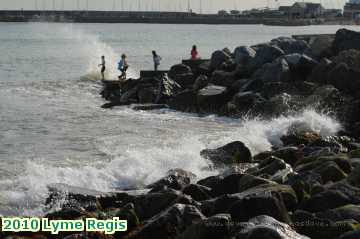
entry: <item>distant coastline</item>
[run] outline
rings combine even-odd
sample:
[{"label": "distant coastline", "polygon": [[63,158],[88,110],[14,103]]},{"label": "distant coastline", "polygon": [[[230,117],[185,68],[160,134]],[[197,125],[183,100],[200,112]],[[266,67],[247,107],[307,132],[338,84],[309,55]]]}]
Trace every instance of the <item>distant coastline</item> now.
[{"label": "distant coastline", "polygon": [[64,22],[87,23],[138,23],[161,24],[206,24],[229,25],[260,24],[278,26],[295,26],[318,25],[356,25],[357,23],[352,20],[344,18],[333,18],[329,19],[323,18],[298,19],[280,18],[264,18],[258,17],[236,16],[231,15],[227,16],[212,14],[198,14],[183,12],[126,12],[92,11],[26,11],[18,10],[6,11],[0,11],[0,22]]}]

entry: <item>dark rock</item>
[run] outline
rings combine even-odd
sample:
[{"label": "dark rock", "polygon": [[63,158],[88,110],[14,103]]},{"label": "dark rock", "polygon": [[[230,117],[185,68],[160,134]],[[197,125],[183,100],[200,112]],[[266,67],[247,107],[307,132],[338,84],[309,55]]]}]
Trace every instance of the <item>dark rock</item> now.
[{"label": "dark rock", "polygon": [[292,55],[287,55],[284,57],[288,64],[292,73],[292,80],[296,77],[293,75],[297,75],[295,80],[301,80],[303,81],[307,79],[307,77],[319,63],[310,57],[306,55],[302,54],[290,54]]},{"label": "dark rock", "polygon": [[184,74],[180,74],[176,75],[174,79],[181,87],[186,88],[192,87],[196,79],[195,75],[192,73],[188,73]]},{"label": "dark rock", "polygon": [[333,55],[333,51],[332,46],[334,41],[334,37],[329,35],[319,35],[315,37],[310,43],[311,54],[314,56],[319,58],[332,56]]},{"label": "dark rock", "polygon": [[191,196],[194,200],[199,201],[207,200],[211,198],[212,197],[212,193],[210,188],[201,185],[195,184],[192,184],[188,185],[181,191],[185,194]]},{"label": "dark rock", "polygon": [[224,177],[225,176],[219,175],[217,176],[211,176],[204,179],[198,181],[197,184],[210,188],[212,188],[216,186]]},{"label": "dark rock", "polygon": [[306,127],[304,130],[300,127],[306,126],[301,124],[295,123],[288,129],[288,134],[281,137],[281,140],[285,146],[293,146],[304,145],[308,145],[320,139],[321,139],[321,137],[318,133],[309,131],[307,131]]},{"label": "dark rock", "polygon": [[229,211],[233,220],[240,222],[245,222],[254,217],[262,215],[267,215],[272,217],[282,222],[289,223],[290,219],[287,211],[281,196],[279,193],[273,193],[269,194],[263,193],[265,194],[259,194],[242,198],[236,202],[230,207]]},{"label": "dark rock", "polygon": [[[121,208],[116,214],[115,217],[117,217],[121,220],[127,220],[127,230],[126,232],[118,233],[114,234],[118,237],[120,237],[122,238],[131,231],[140,226],[140,221],[137,215],[136,216],[135,208],[134,204],[130,203]],[[107,219],[106,217],[105,221]]]},{"label": "dark rock", "polygon": [[282,159],[286,162],[285,163],[292,165],[290,166],[294,166],[296,162],[297,162],[302,159],[303,159],[303,155],[300,150],[299,148],[295,147],[282,147],[284,148],[280,148],[270,154],[274,156]]},{"label": "dark rock", "polygon": [[329,210],[323,212],[319,212],[314,215],[319,218],[328,219],[332,221],[340,221],[351,220],[355,220],[360,223],[360,206],[358,205],[347,205],[341,207]]},{"label": "dark rock", "polygon": [[141,87],[137,92],[138,102],[141,104],[151,103],[155,102],[157,94],[158,94],[157,89],[154,87]]},{"label": "dark rock", "polygon": [[253,48],[246,46],[239,46],[241,47],[237,47],[234,51],[235,63],[238,64],[246,65],[247,63],[255,57],[256,53],[256,52]]},{"label": "dark rock", "polygon": [[197,176],[192,173],[184,170],[178,169],[173,169],[168,172],[166,176],[155,182],[147,186],[147,188],[157,188],[160,186],[164,186],[177,190],[181,190],[186,186],[191,183],[191,181],[195,179],[196,177]]},{"label": "dark rock", "polygon": [[216,71],[214,71],[210,80],[210,83],[220,86],[229,87],[236,81],[235,72]]},{"label": "dark rock", "polygon": [[328,81],[329,77],[331,71],[336,65],[337,64],[325,58],[323,58],[318,65],[314,67],[311,73],[308,78],[309,81],[314,82],[321,84],[327,84],[329,80]]},{"label": "dark rock", "polygon": [[169,105],[171,109],[187,112],[196,112],[198,111],[197,104],[197,94],[192,90],[186,90],[176,94],[170,101],[169,99],[168,105]]},{"label": "dark rock", "polygon": [[299,234],[292,228],[288,225],[278,221],[271,217],[264,215],[262,215],[251,219],[246,223],[243,224],[241,229],[239,233],[237,234],[236,239],[244,239],[242,238],[251,239],[310,239],[307,237]]},{"label": "dark rock", "polygon": [[339,64],[329,72],[329,82],[342,92],[348,93],[355,96],[359,96],[360,84],[360,71],[349,68],[346,64],[342,63],[340,64]]},{"label": "dark rock", "polygon": [[151,193],[137,197],[134,203],[135,207],[135,211],[141,221],[148,219],[159,213],[165,209],[168,208],[177,203],[185,204],[190,205],[195,205],[196,203],[188,196],[181,193],[181,192],[170,189],[167,190]]},{"label": "dark rock", "polygon": [[189,205],[180,204],[176,204],[159,214],[150,219],[145,225],[136,231],[127,236],[128,239],[151,239],[158,238],[167,239],[171,239],[175,238],[179,235],[184,232],[186,228],[194,224],[199,222],[205,218],[202,214],[196,207]]},{"label": "dark rock", "polygon": [[213,53],[212,53],[210,66],[211,66],[212,69],[219,69],[221,65],[227,61],[231,58],[230,54],[229,54],[223,50],[218,50]]},{"label": "dark rock", "polygon": [[326,109],[336,110],[342,107],[345,101],[342,95],[338,89],[331,85],[324,85],[319,87],[314,91],[312,95],[308,96],[306,100],[305,101],[307,105],[318,105],[319,109],[323,110]]},{"label": "dark rock", "polygon": [[54,212],[48,213],[45,217],[50,219],[48,220],[60,220],[58,219],[65,220],[71,220],[80,219],[81,217],[85,217],[88,215],[89,215],[85,210],[77,208],[64,208],[62,209]]},{"label": "dark rock", "polygon": [[360,166],[357,166],[349,175],[347,178],[347,181],[352,185],[358,187],[360,187]]},{"label": "dark rock", "polygon": [[147,111],[161,109],[168,108],[168,106],[164,104],[146,104],[140,105],[142,104],[135,104],[137,105],[133,105],[132,104],[131,109],[138,111]]},{"label": "dark rock", "polygon": [[274,175],[280,171],[286,169],[286,163],[282,159],[272,156],[268,158],[262,161],[261,161],[259,165],[246,171],[247,173],[258,176],[265,175]]},{"label": "dark rock", "polygon": [[360,230],[356,230],[358,231],[351,231],[343,234],[337,239],[356,239],[360,238]]},{"label": "dark rock", "polygon": [[212,188],[212,194],[216,196],[219,196],[225,194],[232,194],[239,193],[259,185],[266,184],[277,184],[274,182],[258,177],[246,174],[233,174],[226,177],[220,181],[213,187]]},{"label": "dark rock", "polygon": [[284,51],[285,54],[295,54],[293,53],[302,54],[309,50],[309,46],[306,41],[301,40],[297,40],[293,38],[287,37],[281,37],[271,40],[271,44],[273,44],[277,46]]},{"label": "dark rock", "polygon": [[263,98],[260,94],[249,91],[245,92],[240,92],[234,95],[231,102],[229,102],[228,107],[228,111],[232,113],[231,114],[235,115],[236,114],[250,114],[252,113],[257,114],[261,113],[266,100]]},{"label": "dark rock", "polygon": [[200,75],[195,81],[193,85],[193,90],[196,92],[204,88],[208,85],[209,81],[209,78],[205,75]]},{"label": "dark rock", "polygon": [[231,97],[228,93],[225,87],[212,85],[210,85],[200,90],[197,95],[197,101],[199,109],[200,112],[207,113],[218,113],[220,112],[222,107],[229,101]]},{"label": "dark rock", "polygon": [[202,150],[201,153],[202,157],[203,157],[211,161],[216,165],[230,164],[235,163],[244,163],[251,162],[252,158],[250,150],[245,146],[245,144],[239,141],[235,141],[224,146],[216,149],[210,149]]},{"label": "dark rock", "polygon": [[175,80],[177,75],[190,74],[192,73],[191,68],[189,66],[182,64],[178,64],[171,67],[168,73],[168,77],[174,80]]},{"label": "dark rock", "polygon": [[272,62],[279,57],[285,55],[285,52],[281,49],[279,47],[267,44],[265,44],[263,45],[258,47],[257,46],[255,58],[251,59],[249,63],[252,69],[256,69],[260,68],[264,64]]},{"label": "dark rock", "polygon": [[225,239],[229,238],[231,231],[231,219],[230,215],[226,214],[219,214],[203,220],[198,223],[194,224],[187,228],[185,232],[175,238],[177,239]]},{"label": "dark rock", "polygon": [[351,68],[356,69],[360,69],[360,50],[356,50],[352,49],[352,50],[341,51],[338,56],[334,57],[333,60],[336,64],[344,63]]},{"label": "dark rock", "polygon": [[360,50],[360,33],[351,30],[345,29],[341,29],[336,32],[336,34],[335,39],[333,45],[334,50],[338,53],[341,51],[347,50],[354,49]]},{"label": "dark rock", "polygon": [[295,174],[289,175],[288,180],[287,178],[286,184],[290,185],[296,193],[299,202],[302,202],[303,200],[307,200],[313,192],[315,187],[319,185],[323,184],[323,182],[320,174],[316,173],[312,171],[308,171],[306,172],[302,172]]}]

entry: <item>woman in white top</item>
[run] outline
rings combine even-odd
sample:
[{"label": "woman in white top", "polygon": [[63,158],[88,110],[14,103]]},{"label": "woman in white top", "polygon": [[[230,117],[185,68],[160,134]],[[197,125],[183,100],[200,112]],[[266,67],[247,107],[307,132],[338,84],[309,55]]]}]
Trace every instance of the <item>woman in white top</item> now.
[{"label": "woman in white top", "polygon": [[153,57],[154,66],[154,70],[156,71],[158,70],[158,66],[159,66],[162,59],[159,55],[157,55],[156,51],[152,51]]}]

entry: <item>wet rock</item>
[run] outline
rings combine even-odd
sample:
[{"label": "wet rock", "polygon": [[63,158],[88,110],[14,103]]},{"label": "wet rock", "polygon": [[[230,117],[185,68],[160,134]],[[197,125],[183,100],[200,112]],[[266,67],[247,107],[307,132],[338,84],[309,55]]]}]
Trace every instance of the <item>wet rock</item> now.
[{"label": "wet rock", "polygon": [[358,187],[360,187],[360,166],[357,166],[349,175],[347,178],[347,181],[352,185]]},{"label": "wet rock", "polygon": [[313,69],[318,65],[318,62],[306,55],[302,54],[290,54],[292,55],[287,55],[284,57],[288,64],[290,68],[292,75],[292,79],[295,80],[300,80],[305,81],[310,73],[312,73]]},{"label": "wet rock", "polygon": [[256,176],[269,175],[274,175],[280,171],[286,169],[286,163],[282,159],[272,156],[271,156],[266,159],[262,161],[261,161],[259,165],[246,171],[246,173],[248,173]]},{"label": "wet rock", "polygon": [[285,183],[291,186],[296,193],[299,202],[302,202],[303,200],[307,200],[313,192],[315,187],[319,185],[323,184],[323,182],[320,174],[310,171],[306,171],[308,172],[302,172],[290,175]]},{"label": "wet rock", "polygon": [[211,161],[216,165],[220,165],[236,163],[247,163],[252,161],[252,156],[250,151],[246,146],[245,144],[239,141],[235,141],[224,146],[216,149],[208,149],[201,151],[201,156]]},{"label": "wet rock", "polygon": [[192,197],[194,200],[199,201],[207,200],[211,198],[212,197],[212,193],[210,188],[208,187],[197,184],[188,184],[182,191],[183,193]]},{"label": "wet rock", "polygon": [[176,204],[168,209],[148,220],[146,224],[138,230],[134,232],[127,236],[128,239],[146,239],[161,238],[168,239],[175,238],[179,235],[184,232],[186,228],[206,218],[202,214],[196,207],[189,205],[180,204]]},{"label": "wet rock", "polygon": [[347,50],[354,49],[360,50],[360,33],[351,30],[345,29],[341,29],[336,32],[336,34],[335,39],[333,45],[334,50],[338,53],[341,51]]},{"label": "wet rock", "polygon": [[213,187],[212,188],[212,194],[219,196],[225,194],[232,194],[239,193],[256,186],[264,184],[277,184],[274,182],[269,180],[254,176],[246,174],[233,174],[226,177],[220,181]]},{"label": "wet rock", "polygon": [[352,158],[360,158],[360,149],[357,149],[350,151],[349,156]]},{"label": "wet rock", "polygon": [[77,208],[71,207],[73,208],[64,208],[60,210],[46,214],[46,216],[45,217],[50,219],[51,220],[60,220],[58,219],[65,220],[72,220],[79,219],[83,217],[85,217],[90,214],[89,213],[83,209]]},{"label": "wet rock", "polygon": [[174,80],[183,88],[191,88],[194,83],[196,79],[196,76],[192,73],[187,73],[183,74],[179,74],[175,76]]},{"label": "wet rock", "polygon": [[279,158],[284,160],[285,162],[286,163],[292,165],[290,166],[294,166],[298,161],[303,159],[303,155],[298,147],[282,147],[275,151],[270,154],[272,155]]},{"label": "wet rock", "polygon": [[262,215],[251,219],[246,223],[244,223],[240,231],[236,237],[238,239],[244,239],[242,238],[251,239],[310,239],[307,237],[299,234],[292,228],[288,225],[278,221],[271,217],[264,215]]},{"label": "wet rock", "polygon": [[168,104],[171,109],[187,112],[196,112],[198,111],[197,102],[197,94],[192,90],[186,90],[177,94],[170,100],[169,100]]},{"label": "wet rock", "polygon": [[294,54],[294,53],[298,54],[302,54],[307,51],[309,50],[309,46],[305,41],[301,40],[297,40],[293,38],[287,37],[281,37],[271,40],[271,44],[273,44],[277,46],[284,51],[285,54]]},{"label": "wet rock", "polygon": [[240,92],[234,95],[231,102],[228,105],[228,111],[235,115],[236,114],[250,114],[252,111],[254,114],[258,114],[261,112],[266,100],[265,100],[260,94],[249,91],[245,91],[247,92]]},{"label": "wet rock", "polygon": [[159,180],[147,186],[147,188],[159,188],[160,186],[164,186],[177,190],[181,190],[186,186],[191,183],[191,181],[195,179],[196,177],[197,176],[192,173],[181,169],[175,169],[168,171],[167,175]]},{"label": "wet rock", "polygon": [[282,222],[289,223],[290,219],[287,211],[282,199],[281,195],[277,193],[273,193],[269,194],[259,194],[245,197],[237,201],[230,207],[229,211],[233,220],[240,222],[245,222],[254,217],[262,215],[267,215],[272,217]]},{"label": "wet rock", "polygon": [[211,176],[204,179],[198,181],[197,184],[210,188],[212,188],[216,186],[224,177],[225,176],[219,175],[215,176]]},{"label": "wet rock", "polygon": [[353,50],[348,50],[340,52],[339,55],[333,58],[333,61],[338,64],[343,63],[344,63],[351,68],[356,69],[360,69],[360,50],[356,50],[352,49]]},{"label": "wet rock", "polygon": [[313,69],[311,73],[308,78],[309,81],[314,82],[321,84],[328,84],[328,81],[331,70],[336,66],[336,63],[333,62],[328,59],[324,58],[323,58],[317,66],[313,68]]},{"label": "wet rock", "polygon": [[131,109],[138,111],[146,111],[155,110],[167,108],[169,107],[165,104],[135,104],[137,105],[133,105],[132,104]]},{"label": "wet rock", "polygon": [[229,101],[231,97],[228,93],[225,87],[212,85],[210,85],[200,90],[197,95],[197,101],[199,109],[200,112],[209,113],[218,113],[220,112],[222,107]]},{"label": "wet rock", "polygon": [[312,95],[308,96],[306,100],[305,101],[307,105],[312,105],[317,104],[319,105],[319,109],[338,109],[342,107],[344,103],[344,99],[342,95],[338,89],[331,85],[324,85],[315,89],[315,90]]},{"label": "wet rock", "polygon": [[178,64],[171,67],[168,73],[168,77],[174,80],[175,80],[177,75],[191,74],[192,72],[190,67],[184,64]]},{"label": "wet rock", "polygon": [[319,218],[328,219],[332,221],[340,221],[351,220],[355,220],[360,223],[360,206],[358,205],[347,205],[341,207],[329,210],[323,212],[319,212],[314,215]]},{"label": "wet rock", "polygon": [[203,220],[198,223],[194,224],[187,228],[185,232],[175,238],[177,239],[226,239],[230,236],[231,230],[231,216],[227,214],[219,214]]},{"label": "wet rock", "polygon": [[293,146],[304,145],[308,145],[322,138],[321,137],[317,132],[306,131],[306,129],[303,130],[299,128],[297,129],[298,126],[302,127],[299,125],[295,124],[290,127],[290,128],[287,135],[281,136],[281,140],[285,146]]},{"label": "wet rock", "polygon": [[360,230],[356,230],[358,231],[351,231],[343,234],[337,239],[356,239],[360,238]]},{"label": "wet rock", "polygon": [[250,47],[246,46],[239,46],[241,47],[237,47],[234,52],[235,63],[238,64],[246,65],[249,61],[255,57],[256,53],[256,51]]},{"label": "wet rock", "polygon": [[230,54],[223,50],[218,50],[213,53],[212,52],[210,67],[213,69],[219,69],[221,65],[227,61],[231,58]]},{"label": "wet rock", "polygon": [[150,193],[137,197],[134,202],[136,215],[138,215],[140,221],[142,221],[150,218],[167,208],[168,208],[177,203],[185,204],[190,205],[196,205],[196,202],[191,199],[190,197],[172,189],[166,189],[166,190]]}]

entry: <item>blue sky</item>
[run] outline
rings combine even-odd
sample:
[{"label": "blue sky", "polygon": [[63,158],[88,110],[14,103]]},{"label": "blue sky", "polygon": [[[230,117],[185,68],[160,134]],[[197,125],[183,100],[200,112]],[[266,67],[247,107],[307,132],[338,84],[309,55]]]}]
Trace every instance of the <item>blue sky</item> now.
[{"label": "blue sky", "polygon": [[[80,9],[85,9],[88,1],[89,9],[104,10],[113,10],[111,9],[121,10],[121,6],[123,6],[124,10],[139,10],[139,1],[141,10],[187,10],[188,0],[4,0],[0,0],[0,9],[33,9],[37,6],[38,9],[53,9],[53,5],[57,9],[62,9],[62,2],[64,1],[65,9],[78,9],[78,5]],[[200,12],[200,2],[202,2],[202,12],[215,12],[221,9],[229,10],[232,9],[237,9],[241,10],[244,9],[264,7],[268,5],[272,8],[274,8],[280,5],[288,5],[294,2],[293,0],[225,0],[190,0],[190,7],[196,12]],[[307,1],[320,2],[329,8],[341,8],[346,0],[309,0]]]}]

